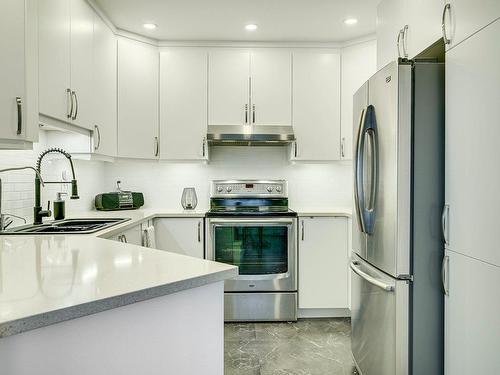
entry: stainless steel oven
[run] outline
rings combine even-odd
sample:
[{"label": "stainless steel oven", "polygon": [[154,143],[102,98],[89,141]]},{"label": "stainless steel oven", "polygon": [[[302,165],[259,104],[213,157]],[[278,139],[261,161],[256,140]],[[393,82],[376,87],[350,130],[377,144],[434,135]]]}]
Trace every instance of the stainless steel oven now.
[{"label": "stainless steel oven", "polygon": [[238,266],[239,274],[236,278],[225,282],[225,321],[271,321],[280,320],[291,321],[297,319],[297,214],[288,209],[285,181],[246,181],[215,181],[211,201],[211,211],[207,213],[206,240],[207,259]]}]

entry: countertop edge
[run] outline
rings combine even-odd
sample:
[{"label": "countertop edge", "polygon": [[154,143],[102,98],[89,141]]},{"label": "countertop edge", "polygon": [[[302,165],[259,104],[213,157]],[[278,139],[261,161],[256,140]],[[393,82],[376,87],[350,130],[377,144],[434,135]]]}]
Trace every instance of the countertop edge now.
[{"label": "countertop edge", "polygon": [[297,213],[299,217],[344,217],[351,218],[352,214],[349,212],[324,212],[304,211],[305,212],[298,211]]},{"label": "countertop edge", "polygon": [[160,285],[127,293],[55,310],[3,323],[0,324],[0,339],[6,337],[55,324],[113,309],[132,304],[168,295],[187,290],[232,278],[237,276],[237,267],[233,268],[195,277],[177,281],[168,284]]}]

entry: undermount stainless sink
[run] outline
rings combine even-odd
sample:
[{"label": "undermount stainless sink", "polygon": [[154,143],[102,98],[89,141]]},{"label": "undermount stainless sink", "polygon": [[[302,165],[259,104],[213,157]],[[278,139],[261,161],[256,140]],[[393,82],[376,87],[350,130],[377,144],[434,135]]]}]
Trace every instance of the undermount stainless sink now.
[{"label": "undermount stainless sink", "polygon": [[23,226],[0,232],[1,235],[44,234],[83,234],[92,233],[120,224],[131,219],[125,218],[82,218],[78,219],[70,219],[50,222],[39,225],[31,225]]}]

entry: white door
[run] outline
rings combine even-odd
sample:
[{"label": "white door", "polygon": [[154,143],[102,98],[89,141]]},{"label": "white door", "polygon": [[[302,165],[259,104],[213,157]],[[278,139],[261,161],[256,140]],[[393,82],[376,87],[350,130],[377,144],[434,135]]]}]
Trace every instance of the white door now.
[{"label": "white door", "polygon": [[451,249],[496,265],[500,265],[500,254],[497,237],[498,227],[498,209],[500,205],[500,196],[497,191],[500,184],[500,168],[495,164],[499,157],[497,141],[500,137],[500,132],[495,111],[500,102],[500,71],[498,63],[500,59],[500,44],[498,38],[500,34],[500,19],[446,53],[446,149],[445,153],[446,167],[446,202],[449,206],[448,245]]},{"label": "white door", "polygon": [[0,139],[9,139],[11,140],[22,139],[27,135],[26,128],[26,106],[25,81],[25,2],[17,0],[5,0],[0,3],[0,86]]},{"label": "white door", "polygon": [[389,63],[404,55],[403,47],[404,37],[401,31],[408,22],[407,6],[408,0],[383,0],[377,8],[377,27],[376,31],[377,37],[377,69],[380,69]]},{"label": "white door", "polygon": [[347,234],[347,219],[332,217],[299,217],[298,268],[299,266],[298,289],[299,308],[329,309],[340,308],[344,309],[348,307],[348,267]]},{"label": "white door", "polygon": [[123,242],[140,246],[142,246],[142,227],[141,225],[137,225],[124,231],[120,234],[118,235],[117,240]]},{"label": "white door", "polygon": [[64,121],[69,121],[70,105],[71,100],[68,91],[71,85],[70,78],[70,1],[66,0],[39,0],[38,8],[39,10],[39,17],[38,21],[39,29],[39,109],[40,113],[53,118]]},{"label": "white door", "polygon": [[445,375],[496,374],[500,374],[500,359],[498,355],[500,344],[500,301],[498,290],[500,283],[500,267],[482,262],[452,251],[445,251],[448,258],[448,264],[445,263],[445,276],[448,280],[447,285],[449,293],[445,298]]},{"label": "white door", "polygon": [[358,44],[342,49],[342,65],[341,104],[341,160],[352,160],[352,148],[353,120],[357,121],[358,112],[355,113],[353,119],[353,97],[356,92],[372,75],[376,73],[376,57],[377,45],[376,41],[371,41]]},{"label": "white door", "polygon": [[159,52],[155,46],[125,38],[118,38],[118,156],[123,157],[152,159],[157,158],[159,154],[158,121]]},{"label": "white door", "polygon": [[412,0],[407,2],[404,11],[407,15],[409,19],[409,25],[406,38],[408,53],[410,59],[414,57],[437,41],[442,38],[442,31],[441,27],[442,19],[442,12],[444,4],[444,0]]},{"label": "white door", "polygon": [[251,97],[250,101],[251,107],[251,118],[250,122],[254,125],[262,125],[291,126],[292,122],[291,96],[292,94],[292,60],[290,51],[276,51],[263,49],[261,50],[254,50],[251,54]]},{"label": "white door", "polygon": [[447,37],[451,40],[447,47],[448,49],[453,47],[500,17],[500,1],[496,0],[477,0],[473,1],[467,0],[447,0],[446,2],[450,4],[449,10],[445,17],[446,31]]},{"label": "white door", "polygon": [[93,76],[92,72],[93,68],[93,37],[94,15],[93,11],[86,1],[82,0],[71,0],[71,38],[70,42],[71,58],[71,88],[73,92],[75,110],[72,118],[73,124],[89,129],[93,129],[93,92],[92,88]]},{"label": "white door", "polygon": [[340,160],[340,55],[335,52],[294,52],[293,57],[293,124],[296,141],[292,151],[292,158],[296,160]]},{"label": "white door", "polygon": [[94,138],[93,142],[94,152],[100,154],[110,156],[116,156],[117,148],[117,98],[116,89],[117,81],[116,77],[117,69],[117,43],[116,38],[112,30],[110,30],[100,17],[96,14],[94,18],[93,68],[93,123],[92,121]]},{"label": "white door", "polygon": [[202,160],[208,157],[208,148],[206,143],[207,125],[207,52],[202,49],[171,48],[160,52],[160,112],[161,158],[172,160]]},{"label": "white door", "polygon": [[160,218],[154,220],[155,233],[156,239],[156,248],[162,250],[204,259],[204,218]]},{"label": "white door", "polygon": [[242,50],[214,50],[209,53],[208,74],[208,125],[236,125],[249,124],[250,116],[249,88],[250,72],[250,52]]}]

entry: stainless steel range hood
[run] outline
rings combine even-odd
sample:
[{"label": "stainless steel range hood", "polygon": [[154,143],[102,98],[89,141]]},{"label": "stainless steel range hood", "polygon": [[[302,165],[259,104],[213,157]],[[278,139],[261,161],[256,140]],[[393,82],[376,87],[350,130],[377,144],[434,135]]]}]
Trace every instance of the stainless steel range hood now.
[{"label": "stainless steel range hood", "polygon": [[210,144],[215,145],[225,145],[232,146],[236,145],[253,146],[284,146],[294,141],[295,139],[292,126],[242,125],[232,126],[234,125],[210,125],[208,128],[207,139]]}]

